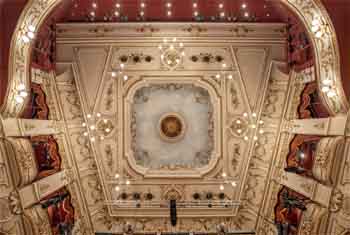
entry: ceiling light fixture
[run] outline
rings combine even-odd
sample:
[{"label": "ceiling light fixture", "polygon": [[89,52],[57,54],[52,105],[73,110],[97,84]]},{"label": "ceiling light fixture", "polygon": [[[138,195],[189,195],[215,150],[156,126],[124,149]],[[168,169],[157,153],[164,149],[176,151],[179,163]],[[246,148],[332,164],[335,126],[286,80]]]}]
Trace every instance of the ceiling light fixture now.
[{"label": "ceiling light fixture", "polygon": [[242,6],[243,9],[247,8],[247,4],[245,3],[243,3]]},{"label": "ceiling light fixture", "polygon": [[[264,121],[262,120],[258,120],[258,116],[257,113],[253,112],[251,115],[252,117],[249,121],[248,117],[249,117],[248,113],[244,112],[242,116],[246,120],[247,126],[245,126],[249,129],[251,129],[254,134],[253,139],[255,141],[257,141],[259,139],[257,133],[261,135],[265,133],[265,132],[262,128],[264,124]],[[249,139],[248,135],[244,136],[244,140],[246,141],[250,140]]]}]

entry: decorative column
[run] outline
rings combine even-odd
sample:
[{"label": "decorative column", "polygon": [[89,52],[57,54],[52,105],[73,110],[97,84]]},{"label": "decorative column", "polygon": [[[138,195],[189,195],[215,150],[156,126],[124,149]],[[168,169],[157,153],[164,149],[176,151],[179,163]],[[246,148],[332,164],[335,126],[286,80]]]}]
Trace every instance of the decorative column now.
[{"label": "decorative column", "polygon": [[29,136],[48,135],[52,135],[62,133],[61,122],[53,120],[49,120],[27,119],[23,119],[9,118],[9,119],[2,120],[3,124],[4,133],[6,137],[22,137]]},{"label": "decorative column", "polygon": [[284,120],[283,127],[283,131],[292,134],[316,135],[321,136],[344,136],[346,128],[347,116],[338,116],[336,117],[325,118],[313,119],[302,119],[288,120]]},{"label": "decorative column", "polygon": [[19,195],[21,202],[23,208],[25,209],[30,207],[37,203],[49,195],[58,190],[71,183],[72,181],[72,172],[69,170],[64,170],[57,173],[44,178],[31,184],[26,186],[19,190]]}]

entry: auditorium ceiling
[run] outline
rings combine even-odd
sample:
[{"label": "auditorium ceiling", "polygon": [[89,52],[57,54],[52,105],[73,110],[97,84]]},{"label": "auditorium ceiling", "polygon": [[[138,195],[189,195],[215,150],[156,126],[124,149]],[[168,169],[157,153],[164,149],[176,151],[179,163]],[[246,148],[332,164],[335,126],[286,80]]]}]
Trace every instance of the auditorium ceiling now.
[{"label": "auditorium ceiling", "polygon": [[[328,206],[332,193],[331,188],[308,178],[305,184],[288,175],[285,167],[295,129],[302,129],[303,125],[293,121],[306,112],[307,118],[329,117],[328,111],[322,103],[317,91],[314,48],[303,25],[280,1],[256,0],[233,1],[227,0],[168,1],[162,0],[67,0],[60,4],[36,31],[31,58],[31,97],[37,98],[37,89],[41,94],[40,98],[47,110],[44,124],[33,123],[23,124],[23,130],[32,129],[31,136],[37,129],[51,133],[57,143],[56,150],[62,161],[62,183],[69,189],[75,214],[74,234],[112,234],[156,232],[218,232],[218,225],[224,226],[227,231],[243,231],[266,235],[276,234],[276,212],[280,202],[280,193],[288,186],[307,195],[322,206]],[[311,131],[327,129],[324,123],[317,123],[310,127]],[[12,127],[6,127],[4,133],[13,132]],[[22,118],[31,111],[27,106]],[[329,200],[322,200],[323,191]],[[310,108],[310,102],[319,106]],[[333,151],[341,151],[334,146]],[[23,197],[21,203],[28,201]]]},{"label": "auditorium ceiling", "polygon": [[[283,116],[287,109],[289,75],[283,72],[286,68],[286,25],[282,23],[254,24],[199,23],[195,25],[191,23],[154,23],[150,24],[136,23],[117,25],[99,24],[61,24],[57,25],[56,100],[62,110],[76,164],[79,170],[81,184],[84,189],[84,196],[95,228],[97,232],[120,231],[126,221],[135,225],[137,230],[150,231],[158,230],[171,231],[167,202],[177,200],[178,231],[189,231],[195,222],[198,230],[202,231],[204,222],[212,230],[224,217],[231,229],[254,230],[259,212],[264,205],[264,195],[272,161],[277,153],[277,143]],[[107,227],[109,219],[113,227]]]}]

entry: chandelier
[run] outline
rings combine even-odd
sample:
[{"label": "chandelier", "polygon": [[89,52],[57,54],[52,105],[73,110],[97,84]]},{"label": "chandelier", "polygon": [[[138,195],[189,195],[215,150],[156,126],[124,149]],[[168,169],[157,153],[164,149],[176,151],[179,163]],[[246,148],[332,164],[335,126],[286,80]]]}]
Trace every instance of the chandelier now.
[{"label": "chandelier", "polygon": [[170,40],[166,38],[163,39],[163,43],[158,46],[159,51],[160,49],[161,55],[161,60],[162,64],[170,69],[174,69],[175,68],[182,62],[185,55],[184,47],[184,43],[180,42],[177,41],[179,40],[175,37],[171,39]]}]

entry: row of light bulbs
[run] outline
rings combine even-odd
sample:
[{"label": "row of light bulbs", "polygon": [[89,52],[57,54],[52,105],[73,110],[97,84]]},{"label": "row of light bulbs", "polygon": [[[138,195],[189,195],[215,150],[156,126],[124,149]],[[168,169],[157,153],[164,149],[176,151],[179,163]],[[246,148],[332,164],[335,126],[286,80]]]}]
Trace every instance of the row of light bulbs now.
[{"label": "row of light bulbs", "polygon": [[[319,17],[315,17],[313,21],[312,22],[311,30],[315,35],[316,38],[321,38],[326,35],[327,28],[327,24],[323,23]],[[333,98],[331,97],[335,97],[337,93],[336,93],[334,85],[333,87],[333,82],[331,79],[327,78],[327,79],[322,80],[322,92],[326,93],[328,97]]]},{"label": "row of light bulbs", "polygon": [[[172,15],[172,6],[173,6],[172,2],[169,0],[165,3],[166,16],[171,17]],[[198,9],[198,3],[197,1],[198,0],[194,1],[192,5],[193,9],[193,13],[194,17],[199,17],[200,13]],[[146,5],[145,0],[141,1],[140,6],[139,16],[144,17]],[[225,17],[224,4],[222,2],[218,4],[218,8],[220,12],[220,17]],[[120,15],[121,5],[119,2],[115,4],[116,10],[115,8],[114,15],[117,17],[121,16]],[[89,13],[93,17],[97,16],[96,15],[95,10],[96,10],[98,6],[96,2],[92,2],[92,8],[95,9]],[[248,4],[244,3],[240,7],[245,10],[246,9]],[[245,17],[249,17],[249,12],[245,11],[244,14]]]}]

